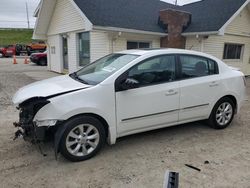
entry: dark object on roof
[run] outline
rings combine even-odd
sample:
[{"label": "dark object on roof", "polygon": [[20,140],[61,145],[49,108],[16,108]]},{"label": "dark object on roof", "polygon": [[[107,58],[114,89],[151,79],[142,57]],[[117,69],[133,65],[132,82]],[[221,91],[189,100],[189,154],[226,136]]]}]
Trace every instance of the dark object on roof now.
[{"label": "dark object on roof", "polygon": [[96,26],[116,27],[121,28],[132,29],[155,32],[165,33],[164,29],[158,24],[159,15],[159,11],[164,9],[171,8],[186,11],[192,13],[192,22],[188,28],[183,32],[197,32],[218,31],[237,11],[247,0],[205,0],[198,2],[189,4],[181,7],[172,5],[158,0],[74,0],[77,5],[92,23]]}]

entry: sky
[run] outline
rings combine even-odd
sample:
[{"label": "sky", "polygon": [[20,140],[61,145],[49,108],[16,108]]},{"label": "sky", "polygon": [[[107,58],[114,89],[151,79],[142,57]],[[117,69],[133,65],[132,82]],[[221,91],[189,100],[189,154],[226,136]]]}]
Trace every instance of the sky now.
[{"label": "sky", "polygon": [[[35,24],[36,19],[32,16],[35,10],[38,5],[40,0],[0,0],[0,28],[28,28],[27,18],[26,9],[26,1],[28,6],[28,11],[30,23],[30,27],[33,28]],[[178,4],[181,5],[196,1],[198,0],[178,0]],[[163,0],[161,1],[165,1],[169,3],[175,3],[175,0]]]}]

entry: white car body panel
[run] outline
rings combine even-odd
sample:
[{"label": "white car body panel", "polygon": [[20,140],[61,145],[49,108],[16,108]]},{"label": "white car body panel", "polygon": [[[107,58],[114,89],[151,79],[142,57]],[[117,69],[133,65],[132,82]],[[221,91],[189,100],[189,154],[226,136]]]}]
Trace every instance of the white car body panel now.
[{"label": "white car body panel", "polygon": [[[76,91],[57,96],[49,99],[50,103],[41,108],[35,116],[33,121],[50,120],[60,120],[64,121],[74,116],[82,114],[94,114],[103,118],[107,123],[109,127],[109,143],[114,144],[117,138],[122,136],[179,124],[208,118],[216,102],[221,98],[228,95],[234,96],[237,100],[237,109],[238,111],[246,98],[244,82],[242,78],[243,74],[239,71],[230,69],[228,66],[218,59],[209,55],[198,52],[184,50],[170,49],[152,50],[147,51],[141,50],[124,51],[120,53],[141,55],[138,58],[128,64],[99,84],[95,86],[89,86],[74,80],[68,76],[62,76],[31,84],[19,90],[13,98],[13,102],[17,105],[33,97],[45,97],[74,90],[81,89]],[[123,73],[136,64],[150,57],[156,56],[163,54],[190,54],[209,58],[217,62],[219,67],[219,75],[215,75],[177,81],[118,92],[115,92],[115,80]]]},{"label": "white car body panel", "polygon": [[157,85],[124,91],[118,92],[116,94],[117,121],[117,129],[119,136],[128,135],[129,132],[137,131],[146,128],[157,126],[161,127],[165,127],[169,124],[178,122],[179,96],[179,82],[171,82],[173,83],[163,84]]},{"label": "white car body panel", "polygon": [[208,118],[210,114],[211,110],[211,105],[212,107],[216,103],[215,99],[217,100],[223,96],[222,93],[222,89],[221,91],[222,84],[220,80],[218,80],[219,75],[211,75],[213,76],[208,76],[190,79],[180,81],[180,108],[179,121],[184,121],[195,118]]},{"label": "white car body panel", "polygon": [[17,105],[23,102],[28,99],[32,98],[33,97],[48,97],[48,96],[66,92],[79,89],[85,88],[91,86],[86,85],[74,80],[67,75],[63,75],[65,76],[60,76],[33,83],[26,86],[18,90],[18,92],[14,95],[13,99],[13,103]]}]

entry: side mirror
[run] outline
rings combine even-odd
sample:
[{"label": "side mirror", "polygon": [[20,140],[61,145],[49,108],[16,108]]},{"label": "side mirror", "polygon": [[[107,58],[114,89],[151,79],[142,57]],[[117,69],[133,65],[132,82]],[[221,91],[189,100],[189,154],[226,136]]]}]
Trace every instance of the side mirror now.
[{"label": "side mirror", "polygon": [[138,81],[135,79],[131,78],[127,78],[124,82],[121,83],[121,86],[122,90],[125,90],[137,88],[139,87],[139,81]]}]

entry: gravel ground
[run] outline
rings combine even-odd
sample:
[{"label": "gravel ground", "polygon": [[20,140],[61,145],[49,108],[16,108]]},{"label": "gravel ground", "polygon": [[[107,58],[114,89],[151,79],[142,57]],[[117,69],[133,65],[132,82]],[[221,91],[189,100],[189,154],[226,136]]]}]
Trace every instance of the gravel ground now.
[{"label": "gravel ground", "polygon": [[[52,144],[46,144],[42,147],[47,156],[42,156],[37,147],[21,140],[14,141],[12,140],[15,129],[11,124],[18,119],[18,112],[12,104],[11,99],[16,90],[25,85],[44,78],[56,76],[57,74],[46,71],[46,67],[39,67],[32,64],[24,65],[22,59],[18,59],[18,65],[13,65],[11,59],[0,59],[0,176],[0,187],[23,187],[27,188],[31,187],[42,188],[40,187],[107,188],[111,187],[118,188],[122,187],[135,188],[155,188],[162,187],[164,178],[165,170],[176,171],[180,173],[180,187],[244,187],[242,188],[250,187],[250,128],[249,124],[250,116],[250,103],[248,100],[229,128],[219,131],[211,129],[204,124],[200,123],[193,123],[149,132],[126,137],[118,140],[117,144],[110,146],[106,145],[100,153],[92,159],[84,162],[76,163],[67,162],[61,155],[58,160],[55,160]],[[201,169],[200,172],[186,167],[185,164],[190,164]],[[250,93],[250,79],[247,80],[248,90],[248,96]],[[208,160],[207,164],[203,163]]]}]

